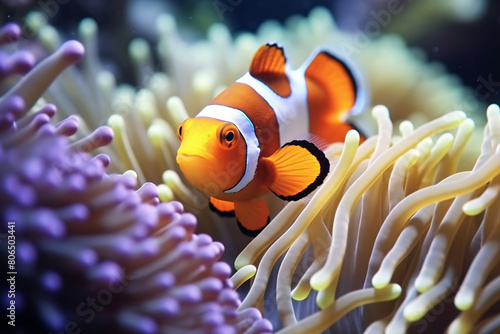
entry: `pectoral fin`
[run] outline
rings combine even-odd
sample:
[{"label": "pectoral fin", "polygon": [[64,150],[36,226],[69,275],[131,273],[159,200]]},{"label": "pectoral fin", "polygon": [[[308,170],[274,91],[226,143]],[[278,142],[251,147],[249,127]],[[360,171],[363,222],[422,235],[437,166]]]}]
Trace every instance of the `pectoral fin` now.
[{"label": "pectoral fin", "polygon": [[253,237],[257,236],[264,228],[270,221],[269,216],[269,211],[266,204],[264,200],[248,200],[250,201],[235,202],[235,213],[238,225],[240,229],[245,235]]},{"label": "pectoral fin", "polygon": [[217,213],[221,216],[226,217],[234,217],[235,215],[235,206],[233,202],[220,200],[213,197],[210,197],[209,203],[210,207],[211,210]]},{"label": "pectoral fin", "polygon": [[295,140],[286,144],[271,156],[266,158],[268,166],[273,169],[274,177],[269,187],[271,191],[284,200],[297,200],[306,196],[322,184],[329,171],[329,162],[324,153],[311,142],[304,140]]}]

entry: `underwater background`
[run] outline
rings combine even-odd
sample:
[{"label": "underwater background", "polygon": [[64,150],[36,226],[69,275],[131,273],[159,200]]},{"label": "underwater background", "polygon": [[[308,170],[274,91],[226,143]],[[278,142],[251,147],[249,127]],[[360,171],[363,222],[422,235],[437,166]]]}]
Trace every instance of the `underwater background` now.
[{"label": "underwater background", "polygon": [[[491,0],[449,0],[263,1],[259,0],[155,1],[0,0],[0,118],[0,202],[2,267],[8,273],[8,236],[16,234],[16,276],[0,290],[10,333],[198,333],[321,333],[377,333],[498,332],[500,328],[500,248],[500,178],[500,120],[498,104],[500,100],[500,2]],[[217,94],[245,72],[257,47],[271,40],[281,43],[295,68],[318,46],[328,45],[358,65],[369,100],[364,114],[351,120],[370,138],[358,147],[354,135],[325,151],[335,171],[311,199],[287,204],[269,197],[272,222],[255,240],[242,235],[233,220],[210,213],[206,197],[187,184],[175,162],[177,126],[187,117],[192,117]]]},{"label": "underwater background", "polygon": [[[152,23],[163,10],[174,14],[187,38],[197,38],[204,37],[209,26],[217,21],[227,25],[231,32],[256,32],[262,22],[269,20],[275,20],[282,23],[293,15],[307,15],[312,8],[319,6],[327,8],[332,14],[340,29],[347,31],[364,31],[368,22],[376,20],[377,14],[387,8],[389,2],[381,0],[360,1],[267,1],[263,0],[251,1],[156,1],[152,0],[103,2],[99,1],[13,1],[2,1],[2,14],[0,22],[5,23],[10,21],[22,23],[28,11],[39,10],[45,13],[50,23],[59,28],[68,39],[76,35],[77,24],[85,17],[91,17],[98,23],[101,33],[99,40],[102,57],[109,58],[119,69],[120,79],[127,82],[132,80],[130,66],[120,50],[125,50],[134,37],[154,38],[154,27]],[[491,76],[490,82],[500,82],[494,75],[499,73],[498,56],[498,46],[500,6],[496,1],[436,1],[436,5],[430,5],[425,1],[400,0],[392,2],[398,9],[397,14],[381,20],[380,33],[393,33],[401,35],[410,46],[419,48],[425,53],[427,60],[441,62],[448,71],[459,76],[465,85],[474,88],[484,82],[480,79]],[[494,86],[488,93],[477,97],[486,104],[498,103],[498,86]]]}]

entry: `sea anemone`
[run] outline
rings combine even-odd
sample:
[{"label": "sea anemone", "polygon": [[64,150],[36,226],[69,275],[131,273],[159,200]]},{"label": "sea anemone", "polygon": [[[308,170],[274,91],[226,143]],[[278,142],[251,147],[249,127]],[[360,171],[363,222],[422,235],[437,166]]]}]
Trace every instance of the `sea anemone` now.
[{"label": "sea anemone", "polygon": [[[6,246],[0,250],[7,264],[8,284],[1,287],[3,308],[8,310],[8,325],[17,333],[46,331],[69,332],[81,331],[98,333],[112,330],[123,333],[269,333],[273,329],[255,308],[238,312],[239,298],[230,281],[231,267],[219,260],[225,248],[206,234],[195,234],[196,218],[185,211],[179,202],[159,202],[156,186],[151,183],[143,183],[138,190],[136,173],[106,174],[110,159],[104,154],[91,155],[97,148],[109,144],[114,135],[108,126],[99,127],[89,135],[77,141],[69,140],[78,130],[78,118],[73,116],[54,125],[49,122],[56,113],[56,107],[48,103],[36,111],[30,110],[50,84],[62,71],[82,58],[85,50],[78,41],[67,41],[22,78],[0,99],[0,214],[6,233]],[[25,52],[8,53],[4,46],[2,78],[28,71],[34,58]],[[9,24],[0,31],[0,42],[12,42],[19,38],[20,28]]]},{"label": "sea anemone", "polygon": [[[500,218],[497,205],[500,200],[497,176],[500,172],[500,107],[492,104],[487,111],[488,121],[484,131],[484,139],[480,148],[481,154],[471,171],[455,172],[464,148],[474,129],[474,123],[461,111],[450,112],[415,129],[409,121],[401,123],[399,135],[393,135],[393,126],[386,107],[376,106],[372,112],[378,123],[378,134],[358,146],[360,136],[354,131],[348,133],[344,144],[333,144],[326,150],[334,168],[328,178],[308,203],[290,203],[271,222],[264,232],[252,240],[235,261],[236,268],[240,269],[238,285],[254,274],[257,265],[256,277],[240,308],[255,306],[263,307],[272,317],[274,304],[281,323],[274,324],[285,333],[316,333],[329,329],[333,332],[360,333],[442,332],[447,325],[449,333],[491,333],[500,331],[497,305],[493,310],[497,311],[483,318],[500,299],[499,271],[495,268],[500,254]],[[276,264],[277,273],[271,274]],[[312,289],[318,293],[310,296]],[[278,259],[286,252],[279,264]]]}]

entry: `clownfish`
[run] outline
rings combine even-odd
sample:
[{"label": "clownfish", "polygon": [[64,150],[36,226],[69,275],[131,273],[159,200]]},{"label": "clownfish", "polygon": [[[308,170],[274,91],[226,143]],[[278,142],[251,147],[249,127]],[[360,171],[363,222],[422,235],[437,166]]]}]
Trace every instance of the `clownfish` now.
[{"label": "clownfish", "polygon": [[297,139],[301,136],[312,134],[329,143],[343,141],[347,132],[354,127],[345,121],[346,116],[360,100],[359,87],[353,71],[345,63],[331,53],[323,50],[316,50],[298,69],[292,70],[287,64],[283,49],[276,44],[267,44],[260,47],[253,56],[248,72],[213,99],[196,117],[185,120],[178,128],[178,136],[181,142],[176,160],[187,181],[199,190],[210,196],[210,207],[223,216],[235,216],[242,233],[254,237],[269,223],[269,211],[265,201],[259,197],[271,191],[284,200],[298,200],[308,195],[322,183],[329,172],[329,161],[318,147],[310,141]]}]

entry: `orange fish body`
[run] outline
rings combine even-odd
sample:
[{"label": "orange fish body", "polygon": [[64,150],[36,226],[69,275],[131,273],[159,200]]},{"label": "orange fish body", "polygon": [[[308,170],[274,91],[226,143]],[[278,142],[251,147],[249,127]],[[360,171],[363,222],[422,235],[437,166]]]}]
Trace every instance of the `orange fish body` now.
[{"label": "orange fish body", "polygon": [[323,182],[329,171],[329,162],[321,150],[311,142],[297,138],[311,133],[330,143],[343,140],[346,134],[352,127],[346,123],[344,118],[359,100],[358,88],[353,73],[345,63],[326,51],[316,51],[299,69],[291,70],[287,67],[283,50],[275,44],[265,44],[255,54],[247,73],[221,93],[194,118],[188,119],[180,125],[178,130],[181,144],[177,154],[177,161],[186,179],[195,187],[210,196],[211,208],[224,215],[235,215],[240,228],[246,235],[255,236],[269,223],[269,211],[265,202],[258,197],[271,191],[281,198],[287,200],[297,200],[308,195]]}]

